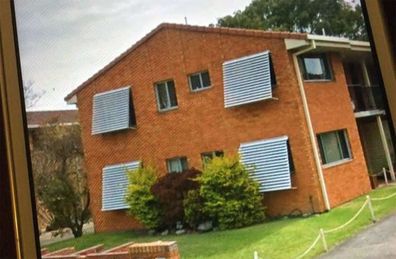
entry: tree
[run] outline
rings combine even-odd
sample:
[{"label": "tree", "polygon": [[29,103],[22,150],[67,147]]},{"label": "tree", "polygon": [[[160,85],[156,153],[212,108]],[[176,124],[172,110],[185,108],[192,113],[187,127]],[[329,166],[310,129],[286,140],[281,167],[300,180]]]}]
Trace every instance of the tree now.
[{"label": "tree", "polygon": [[161,210],[161,221],[160,228],[170,228],[177,227],[178,222],[185,223],[184,208],[183,202],[186,197],[188,192],[199,188],[199,183],[194,179],[198,176],[201,175],[201,171],[191,168],[184,171],[180,173],[171,173],[166,174],[158,179],[156,183],[151,187],[151,192],[156,199]]},{"label": "tree", "polygon": [[367,40],[367,34],[360,5],[354,5],[343,0],[254,0],[242,11],[238,11],[233,14],[218,19],[217,25],[225,27],[233,27],[255,29],[284,31],[297,32],[306,32],[312,34],[324,34],[334,36],[347,37],[353,39]]},{"label": "tree", "polygon": [[262,202],[262,197],[259,191],[259,184],[250,177],[249,172],[240,161],[238,157],[228,157],[215,157],[206,164],[201,175],[196,179],[200,185],[198,191],[193,190],[188,193],[184,203],[186,218],[190,225],[197,225],[199,219],[209,219],[221,229],[225,229],[236,228],[250,225],[260,222],[264,219],[264,208]]},{"label": "tree", "polygon": [[83,153],[79,126],[64,126],[51,124],[37,130],[35,134],[35,145],[32,151],[32,162],[35,190],[37,197],[45,206],[52,215],[53,219],[51,226],[57,229],[65,228],[67,227],[71,229],[74,236],[78,237],[82,235],[83,224],[87,222],[90,218],[89,207],[89,192],[87,187],[86,174],[83,164]]},{"label": "tree", "polygon": [[39,91],[33,87],[34,83],[33,81],[26,81],[28,82],[23,82],[24,97],[25,103],[25,107],[28,109],[34,107],[35,105],[40,99],[45,92],[46,91]]}]

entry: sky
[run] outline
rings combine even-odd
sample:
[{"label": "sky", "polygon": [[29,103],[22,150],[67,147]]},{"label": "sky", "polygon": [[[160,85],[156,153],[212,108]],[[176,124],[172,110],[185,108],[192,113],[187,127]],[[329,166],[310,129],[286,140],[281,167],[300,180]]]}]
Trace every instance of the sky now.
[{"label": "sky", "polygon": [[217,18],[234,13],[237,9],[244,9],[252,0],[150,0],[36,0],[15,0],[18,39],[21,61],[23,82],[33,82],[32,86],[35,92],[43,95],[31,110],[71,109],[76,107],[65,104],[64,97],[79,85],[153,29],[162,22],[185,23],[185,16],[189,25],[206,25],[217,22]]}]

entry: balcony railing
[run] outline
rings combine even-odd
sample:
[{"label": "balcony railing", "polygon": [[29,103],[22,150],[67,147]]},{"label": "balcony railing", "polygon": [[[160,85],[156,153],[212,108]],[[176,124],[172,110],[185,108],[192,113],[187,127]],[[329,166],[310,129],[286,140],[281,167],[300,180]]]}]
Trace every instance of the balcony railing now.
[{"label": "balcony railing", "polygon": [[370,86],[358,85],[354,84],[352,85],[348,85],[349,92],[353,103],[355,113],[357,112],[375,110],[384,110],[384,96],[382,90],[379,86],[374,85]]}]

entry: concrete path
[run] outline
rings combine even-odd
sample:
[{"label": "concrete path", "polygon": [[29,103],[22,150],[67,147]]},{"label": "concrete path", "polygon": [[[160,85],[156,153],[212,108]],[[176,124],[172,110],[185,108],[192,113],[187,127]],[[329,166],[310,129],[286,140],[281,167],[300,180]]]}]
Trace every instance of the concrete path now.
[{"label": "concrete path", "polygon": [[395,214],[378,222],[349,240],[334,248],[329,252],[321,256],[320,259],[339,258],[349,258],[353,259],[356,258],[360,259],[363,258],[367,259],[376,258],[396,258],[396,214]]}]

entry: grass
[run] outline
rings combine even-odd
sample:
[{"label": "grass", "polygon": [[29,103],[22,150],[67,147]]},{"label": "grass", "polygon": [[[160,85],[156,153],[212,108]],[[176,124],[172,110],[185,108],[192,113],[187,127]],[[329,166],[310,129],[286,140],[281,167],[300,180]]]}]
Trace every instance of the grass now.
[{"label": "grass", "polygon": [[[182,258],[214,258],[218,259],[243,258],[252,258],[254,250],[259,253],[260,258],[293,258],[304,252],[317,236],[320,228],[329,229],[340,225],[346,222],[355,214],[365,201],[365,195],[321,215],[315,215],[305,218],[282,219],[240,229],[224,231],[211,232],[202,234],[174,235],[169,235],[165,237],[141,235],[131,232],[89,234],[79,238],[56,243],[46,246],[50,251],[70,246],[80,249],[102,243],[108,248],[130,241],[142,242],[159,240],[170,240],[177,241]],[[369,210],[365,208],[361,215],[352,223],[342,230],[328,234],[326,238],[330,248],[352,236],[371,224]],[[396,196],[384,201],[372,201],[376,217],[380,219],[396,211]],[[370,197],[383,197],[396,192],[396,186],[390,186],[375,190],[370,193]],[[320,242],[308,256],[309,257],[320,254],[324,251]]]}]

